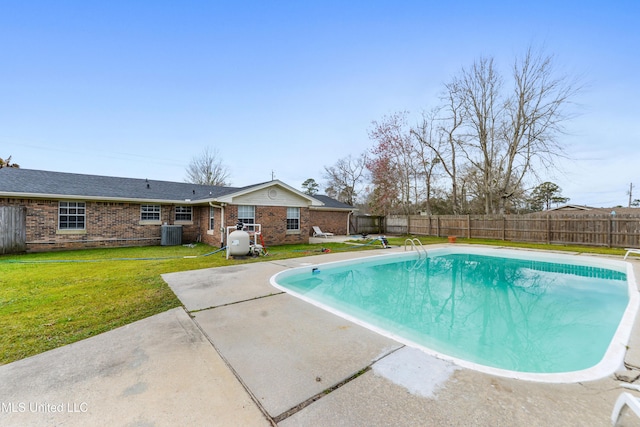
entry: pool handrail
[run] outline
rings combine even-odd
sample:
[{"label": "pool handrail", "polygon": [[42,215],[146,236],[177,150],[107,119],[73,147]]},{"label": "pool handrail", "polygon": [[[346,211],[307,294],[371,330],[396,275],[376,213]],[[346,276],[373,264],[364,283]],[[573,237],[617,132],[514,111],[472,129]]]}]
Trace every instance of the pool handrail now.
[{"label": "pool handrail", "polygon": [[[406,238],[405,243],[404,249],[406,252],[407,248],[407,243],[411,243],[412,249],[413,250],[417,251],[419,253],[419,257],[422,258],[423,253],[425,258],[429,257],[426,249],[418,238]],[[417,241],[417,246],[416,244]]]}]

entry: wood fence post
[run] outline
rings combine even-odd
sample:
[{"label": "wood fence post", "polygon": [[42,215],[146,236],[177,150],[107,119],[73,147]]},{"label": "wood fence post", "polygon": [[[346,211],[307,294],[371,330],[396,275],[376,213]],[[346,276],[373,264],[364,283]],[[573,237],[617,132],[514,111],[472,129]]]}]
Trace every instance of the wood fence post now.
[{"label": "wood fence post", "polygon": [[550,217],[548,214],[546,217],[546,243],[549,244],[550,244]]},{"label": "wood fence post", "polygon": [[610,217],[608,223],[608,236],[607,247],[609,247],[610,248],[612,244],[612,237],[613,221],[613,217]]},{"label": "wood fence post", "polygon": [[436,219],[437,219],[436,226],[437,233],[437,237],[440,237],[440,216],[437,216]]},{"label": "wood fence post", "polygon": [[503,214],[502,221],[502,239],[503,241],[506,240],[506,218]]},{"label": "wood fence post", "polygon": [[468,213],[467,218],[467,238],[471,239],[471,227],[470,220],[470,216]]}]

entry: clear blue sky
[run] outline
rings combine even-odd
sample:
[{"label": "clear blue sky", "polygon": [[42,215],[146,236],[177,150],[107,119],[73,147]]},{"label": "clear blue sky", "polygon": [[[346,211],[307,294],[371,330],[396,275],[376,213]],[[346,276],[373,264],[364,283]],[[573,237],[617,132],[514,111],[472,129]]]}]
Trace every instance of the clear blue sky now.
[{"label": "clear blue sky", "polygon": [[151,1],[58,1],[0,0],[0,157],[10,156],[24,168],[179,181],[183,181],[188,162],[206,147],[217,148],[231,172],[231,185],[240,186],[270,180],[272,175],[297,188],[308,177],[322,183],[323,168],[350,154],[355,156],[373,146],[367,134],[373,120],[404,109],[416,116],[435,105],[443,83],[480,56],[492,56],[505,68],[531,44],[553,54],[560,69],[581,76],[589,84],[578,100],[580,116],[567,124],[571,134],[560,139],[572,159],[561,162],[562,172],[541,175],[559,184],[572,203],[602,206],[627,205],[629,183],[635,183],[634,198],[640,198],[640,6],[638,0],[578,1],[294,1],[283,2]]}]

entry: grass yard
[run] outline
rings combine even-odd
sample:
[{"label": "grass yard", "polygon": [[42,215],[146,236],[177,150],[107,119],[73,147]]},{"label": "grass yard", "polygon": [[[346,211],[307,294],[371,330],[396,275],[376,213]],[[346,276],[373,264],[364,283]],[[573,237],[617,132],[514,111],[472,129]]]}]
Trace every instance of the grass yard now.
[{"label": "grass yard", "polygon": [[[334,251],[380,248],[379,242],[368,246],[355,246],[328,242],[322,245],[292,245],[269,248],[269,257],[240,260],[226,260],[224,251],[213,254],[214,248],[204,245],[188,246],[120,248],[41,253],[0,257],[0,365],[40,353],[64,345],[69,344],[179,306],[180,302],[162,278],[160,274],[236,264],[297,257],[322,253],[322,247]],[[623,255],[625,250],[616,249],[520,244],[496,241],[457,239],[461,243],[472,243],[556,250]],[[421,237],[423,244],[446,243],[446,238]],[[404,246],[405,237],[388,238],[392,246]]]},{"label": "grass yard", "polygon": [[[13,256],[0,256],[0,359],[1,365],[93,336],[167,310],[179,306],[180,302],[160,276],[164,273],[200,269],[242,263],[296,257],[322,253],[319,245],[286,246],[270,248],[270,257],[240,260],[226,260],[224,251],[205,256],[216,249],[205,245],[190,246],[119,248],[39,253]],[[346,245],[326,243],[325,247],[335,250],[350,248]]]}]

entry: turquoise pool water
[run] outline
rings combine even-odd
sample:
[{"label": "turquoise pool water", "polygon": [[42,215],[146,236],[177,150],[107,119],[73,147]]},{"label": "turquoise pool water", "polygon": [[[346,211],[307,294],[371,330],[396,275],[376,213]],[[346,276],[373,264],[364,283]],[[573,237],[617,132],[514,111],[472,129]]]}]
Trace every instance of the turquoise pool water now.
[{"label": "turquoise pool water", "polygon": [[504,370],[533,373],[555,373],[577,371],[593,367],[603,359],[629,303],[627,274],[623,268],[612,269],[592,266],[471,253],[447,253],[431,252],[427,259],[421,261],[415,253],[318,266],[285,272],[275,277],[275,283],[290,292],[357,319],[380,330],[450,357]]}]

